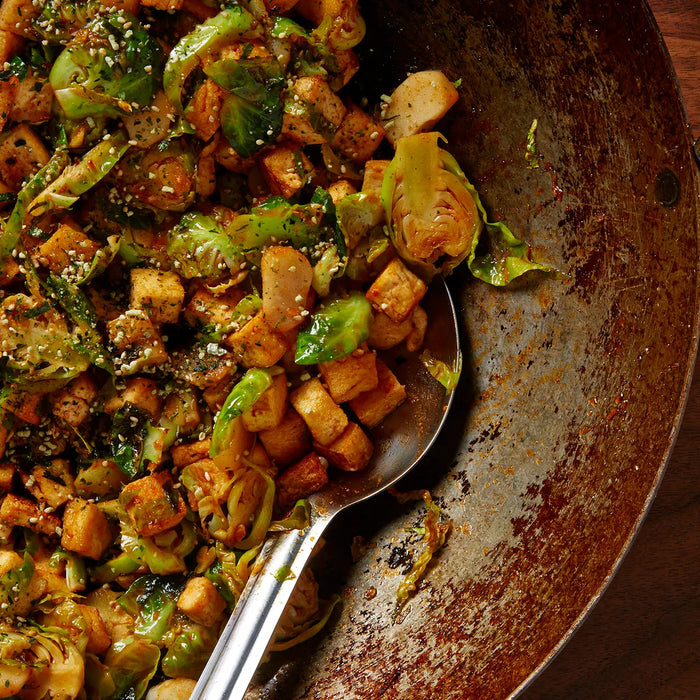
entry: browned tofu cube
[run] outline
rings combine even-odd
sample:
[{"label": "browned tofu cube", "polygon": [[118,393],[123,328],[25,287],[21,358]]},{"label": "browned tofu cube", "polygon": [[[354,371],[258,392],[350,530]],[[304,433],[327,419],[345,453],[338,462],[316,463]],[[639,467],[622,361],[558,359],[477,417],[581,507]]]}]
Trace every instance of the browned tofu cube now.
[{"label": "browned tofu cube", "polygon": [[41,11],[41,5],[35,5],[31,0],[3,0],[0,3],[0,29],[22,36],[34,38],[36,35],[30,22],[37,17]]},{"label": "browned tofu cube", "polygon": [[246,368],[255,367],[271,367],[281,359],[287,350],[287,343],[284,335],[270,326],[267,322],[263,312],[261,311],[249,321],[238,331],[227,336],[225,343],[232,351],[237,360]]},{"label": "browned tofu cube", "polygon": [[421,280],[406,267],[401,260],[395,258],[386,267],[373,283],[367,292],[366,297],[377,311],[383,312],[394,322],[399,323],[409,317],[427,291],[425,283]]},{"label": "browned tofu cube", "polygon": [[367,341],[370,346],[382,350],[388,349],[397,345],[406,339],[413,329],[412,315],[398,323],[394,321],[386,314],[382,312],[377,312],[374,316],[369,336]]},{"label": "browned tofu cube", "polygon": [[224,137],[218,139],[217,147],[213,152],[214,157],[217,162],[229,171],[240,174],[246,174],[255,166],[255,159],[251,157],[244,158],[237,153]]},{"label": "browned tofu cube", "polygon": [[273,378],[272,384],[265,391],[249,410],[242,414],[243,424],[248,431],[255,432],[275,428],[282,420],[286,411],[288,394],[286,374],[283,372]]},{"label": "browned tofu cube", "polygon": [[377,387],[376,354],[368,349],[367,345],[363,344],[347,357],[318,364],[320,372],[331,396],[336,403],[340,404],[351,400],[361,393]]},{"label": "browned tofu cube", "polygon": [[14,464],[10,462],[4,462],[0,464],[0,491],[9,492],[12,488],[12,481],[16,469]]},{"label": "browned tofu cube", "polygon": [[210,447],[211,443],[210,439],[206,439],[193,442],[179,444],[171,448],[170,453],[173,464],[176,469],[181,469],[188,465],[209,457]]},{"label": "browned tofu cube", "polygon": [[172,478],[168,472],[158,472],[127,484],[122,490],[119,500],[131,519],[137,532],[144,536],[152,536],[173,528],[182,521],[187,511],[186,505],[181,495],[173,487]]},{"label": "browned tofu cube", "polygon": [[199,287],[185,308],[184,315],[187,322],[194,326],[199,325],[211,325],[223,327],[230,323],[235,309],[237,305],[245,295],[244,291],[236,287],[231,288],[222,294],[215,295],[205,287]]},{"label": "browned tofu cube", "polygon": [[282,137],[304,145],[315,145],[326,144],[342,121],[346,108],[342,101],[329,86],[325,79],[320,76],[299,78],[292,86],[289,99],[286,103],[282,126]]},{"label": "browned tofu cube", "polygon": [[53,235],[38,248],[39,260],[58,276],[65,271],[81,272],[84,265],[90,263],[100,248],[100,244],[89,238],[81,229],[76,226],[65,223],[60,225]]},{"label": "browned tofu cube", "polygon": [[219,128],[220,124],[220,110],[226,91],[211,79],[207,79],[196,89],[185,113],[185,118],[195,129],[196,135],[204,141],[209,141]]},{"label": "browned tofu cube", "polygon": [[61,543],[63,548],[96,560],[101,558],[112,542],[112,536],[107,519],[98,506],[84,499],[77,498],[67,503],[64,513]]},{"label": "browned tofu cube", "polygon": [[306,424],[296,411],[290,406],[277,426],[271,429],[260,431],[258,435],[269,457],[276,465],[284,467],[293,463],[309,452],[312,444],[311,437]]},{"label": "browned tofu cube", "polygon": [[315,452],[311,452],[298,462],[287,469],[277,477],[277,491],[276,496],[278,509],[286,510],[295,504],[297,500],[305,497],[323,488],[328,482],[327,467],[325,462]]},{"label": "browned tofu cube", "polygon": [[292,142],[302,145],[319,145],[327,143],[326,138],[315,130],[307,119],[299,114],[293,114],[287,111],[283,115],[283,119],[281,136],[285,141]]},{"label": "browned tofu cube", "polygon": [[151,268],[132,268],[131,276],[130,306],[135,309],[141,309],[145,311],[155,325],[161,325],[167,323],[177,323],[185,295],[184,288],[177,273],[168,271],[162,271]]},{"label": "browned tofu cube", "polygon": [[111,645],[112,641],[99,611],[95,607],[81,604],[77,604],[80,611],[87,623],[87,634],[88,638],[86,650],[89,653],[100,655],[105,653]]},{"label": "browned tofu cube", "polygon": [[368,464],[373,452],[373,445],[357,423],[350,422],[340,437],[328,446],[315,444],[316,450],[334,466],[345,471],[357,471],[362,469]]},{"label": "browned tofu cube", "polygon": [[17,34],[8,31],[4,29],[0,29],[0,65],[2,65],[9,60],[20,51],[24,44],[25,39]]},{"label": "browned tofu cube", "polygon": [[178,608],[183,612],[193,621],[206,627],[212,627],[221,616],[226,608],[226,603],[224,599],[210,580],[203,576],[198,576],[188,580],[186,585],[179,597],[177,603]]},{"label": "browned tofu cube", "polygon": [[[25,178],[33,175],[48,162],[50,155],[46,147],[29,125],[19,124],[0,137],[0,179],[16,191],[20,190],[21,183]],[[1,7],[5,3],[0,3]]]},{"label": "browned tofu cube", "polygon": [[70,382],[67,386],[53,393],[51,397],[52,414],[73,427],[77,427],[90,415],[90,405],[97,396],[98,390],[94,381],[88,374],[84,373]]},{"label": "browned tofu cube", "polygon": [[103,459],[97,459],[79,470],[74,483],[77,494],[84,498],[102,498],[117,496],[128,477],[119,468],[113,460]]},{"label": "browned tofu cube", "polygon": [[341,179],[329,185],[327,189],[335,205],[343,198],[348,195],[356,193],[356,188],[349,180]]},{"label": "browned tofu cube", "polygon": [[361,191],[375,194],[380,198],[383,180],[385,172],[391,161],[387,160],[368,160],[365,164],[363,181]]},{"label": "browned tofu cube", "polygon": [[[11,76],[6,80],[0,82],[0,131],[4,130],[4,128],[9,118],[14,103],[19,81],[16,76]],[[0,35],[15,36],[0,30]],[[7,191],[12,191],[9,187]]]},{"label": "browned tofu cube", "polygon": [[426,311],[420,306],[416,306],[411,317],[411,330],[406,339],[406,347],[409,352],[416,352],[421,349],[427,329],[428,320]]},{"label": "browned tofu cube", "polygon": [[168,354],[163,343],[162,336],[143,310],[129,310],[106,324],[110,342],[115,352],[115,373],[122,375],[133,374],[148,368],[164,364],[168,359]]},{"label": "browned tofu cube", "polygon": [[124,388],[117,387],[117,393],[105,402],[104,411],[113,416],[118,409],[128,403],[133,405],[146,412],[156,423],[160,417],[162,402],[157,383],[153,380],[143,377],[130,377],[124,383]]},{"label": "browned tofu cube", "polygon": [[265,0],[265,4],[269,12],[280,14],[288,11],[294,7],[298,0]]},{"label": "browned tofu cube", "polygon": [[362,423],[369,428],[375,427],[390,413],[406,399],[406,390],[393,373],[381,360],[377,360],[377,367],[378,383],[376,388],[361,394],[350,402],[350,407]]},{"label": "browned tofu cube", "polygon": [[52,112],[53,96],[53,91],[47,78],[42,78],[30,69],[25,78],[18,84],[9,116],[11,122],[25,122],[31,124],[40,124],[49,120]]},{"label": "browned tofu cube", "polygon": [[218,412],[221,408],[233,386],[233,382],[230,375],[221,381],[206,388],[202,391],[202,397],[212,413]]},{"label": "browned tofu cube", "polygon": [[25,487],[38,501],[47,504],[51,509],[56,509],[72,498],[75,493],[74,482],[69,460],[64,459],[55,459],[46,465],[36,465],[29,474],[22,474],[22,480]]},{"label": "browned tofu cube", "polygon": [[348,419],[344,411],[335,403],[318,378],[313,378],[306,381],[290,395],[291,403],[307,425],[315,440],[323,445],[328,445],[340,436],[348,424]]},{"label": "browned tofu cube", "polygon": [[259,166],[262,174],[271,192],[289,199],[302,189],[307,182],[313,170],[313,165],[306,155],[293,145],[280,145],[264,153],[259,159]]},{"label": "browned tofu cube", "polygon": [[41,406],[43,394],[19,391],[15,393],[13,391],[4,403],[4,408],[12,413],[18,418],[32,425],[39,425],[42,419],[42,413]]},{"label": "browned tofu cube", "polygon": [[47,513],[34,502],[26,498],[9,493],[4,499],[0,508],[0,519],[9,525],[24,527],[46,535],[52,535],[60,532],[61,520],[51,513]]},{"label": "browned tofu cube", "polygon": [[370,159],[383,139],[385,132],[381,124],[373,120],[370,116],[357,106],[351,104],[343,120],[335,134],[332,144],[334,149],[354,161],[365,162]]},{"label": "browned tofu cube", "polygon": [[147,7],[152,7],[156,9],[165,11],[176,10],[180,10],[183,5],[183,0],[141,0],[141,5]]}]

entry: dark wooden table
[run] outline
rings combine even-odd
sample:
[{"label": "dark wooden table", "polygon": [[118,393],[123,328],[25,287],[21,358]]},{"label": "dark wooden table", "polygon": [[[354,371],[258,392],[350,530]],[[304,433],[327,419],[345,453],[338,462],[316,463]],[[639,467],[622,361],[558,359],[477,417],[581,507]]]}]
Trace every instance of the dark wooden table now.
[{"label": "dark wooden table", "polygon": [[[671,700],[700,700],[700,468],[700,367],[698,363],[681,430],[664,478],[652,507],[632,547],[617,574],[595,608],[563,650],[522,696],[522,700],[603,700],[616,699]],[[648,0],[671,55],[687,106],[690,131],[696,137],[700,137],[700,0]]]}]

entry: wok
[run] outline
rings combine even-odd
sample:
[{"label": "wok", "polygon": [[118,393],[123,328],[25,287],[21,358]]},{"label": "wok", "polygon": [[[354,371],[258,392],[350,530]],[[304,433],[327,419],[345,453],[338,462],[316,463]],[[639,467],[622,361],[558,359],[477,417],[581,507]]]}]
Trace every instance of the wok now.
[{"label": "wok", "polygon": [[[562,645],[602,591],[631,540],[656,489],[677,430],[696,350],[698,185],[681,101],[660,38],[646,6],[640,2],[457,0],[384,0],[363,3],[369,29],[357,91],[374,99],[395,86],[409,70],[440,66],[452,80],[461,78],[461,100],[442,126],[452,151],[476,185],[489,212],[534,244],[536,255],[569,274],[564,280],[529,278],[504,290],[490,288],[459,272],[449,282],[460,313],[466,364],[453,410],[439,443],[401,488],[427,487],[453,522],[452,535],[402,615],[394,621],[396,589],[418,545],[422,507],[400,506],[389,495],[355,509],[333,527],[316,562],[323,594],[340,593],[344,603],[321,636],[284,655],[275,655],[261,669],[250,698],[281,700],[289,698],[499,698],[515,694]],[[536,116],[539,169],[527,169],[524,155],[527,131]],[[349,553],[355,535],[368,543],[356,562]]]}]

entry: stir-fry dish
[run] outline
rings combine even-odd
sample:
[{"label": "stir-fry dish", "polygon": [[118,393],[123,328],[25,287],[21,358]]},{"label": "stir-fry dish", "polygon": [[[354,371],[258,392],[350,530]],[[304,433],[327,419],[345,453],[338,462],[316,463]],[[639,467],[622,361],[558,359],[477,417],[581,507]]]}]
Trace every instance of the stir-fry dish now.
[{"label": "stir-fry dish", "polygon": [[[356,0],[250,0],[219,5],[208,0],[2,0],[0,7],[0,344],[0,698],[187,698],[246,582],[267,532],[306,526],[309,512],[305,499],[343,471],[362,470],[372,457],[372,429],[407,398],[384,351],[403,343],[407,352],[420,352],[428,320],[420,303],[431,279],[465,261],[474,276],[499,286],[529,270],[545,270],[503,224],[489,222],[476,192],[434,128],[459,97],[459,89],[439,70],[413,73],[390,95],[368,95],[358,104],[344,90],[359,68],[355,48],[366,30]],[[311,572],[304,573],[277,633],[277,649],[310,637],[328,617]],[[455,382],[450,369],[425,361],[438,381]]]}]

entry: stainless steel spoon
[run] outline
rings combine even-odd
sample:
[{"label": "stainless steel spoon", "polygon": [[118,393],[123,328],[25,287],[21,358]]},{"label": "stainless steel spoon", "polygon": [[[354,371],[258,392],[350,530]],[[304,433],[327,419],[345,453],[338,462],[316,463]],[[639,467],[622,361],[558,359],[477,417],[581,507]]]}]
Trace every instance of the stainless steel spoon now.
[{"label": "stainless steel spoon", "polygon": [[[400,357],[396,355],[396,375],[406,386],[408,399],[371,433],[376,450],[368,467],[360,472],[337,474],[325,489],[309,497],[311,512],[310,526],[304,530],[276,533],[269,538],[256,561],[256,567],[189,700],[239,700],[243,698],[254,674],[270,642],[297,580],[326,527],[341,511],[386,489],[414,467],[437,438],[452,402],[453,392],[447,392],[427,371],[417,356]],[[462,366],[455,309],[444,281],[438,278],[432,285],[422,304],[427,312],[429,321],[424,347],[435,358],[453,369]],[[284,567],[289,567],[291,574],[284,577],[275,576]]]}]

